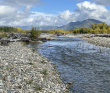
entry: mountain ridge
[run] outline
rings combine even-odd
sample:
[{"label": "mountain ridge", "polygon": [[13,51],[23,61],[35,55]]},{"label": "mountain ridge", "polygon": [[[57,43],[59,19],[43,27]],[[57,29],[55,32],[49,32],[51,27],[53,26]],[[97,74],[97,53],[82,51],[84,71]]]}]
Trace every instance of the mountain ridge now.
[{"label": "mountain ridge", "polygon": [[[59,29],[64,30],[69,30],[82,27],[91,27],[92,24],[97,23],[95,24],[99,23],[103,23],[104,22],[94,19],[88,19],[81,21],[71,22],[65,25],[59,27],[57,26],[45,26],[35,27],[38,28],[40,30],[55,30]],[[17,26],[25,30],[31,30],[32,26]]]},{"label": "mountain ridge", "polygon": [[92,19],[88,19],[86,20],[74,22],[71,22],[68,24],[58,28],[64,30],[69,30],[82,27],[91,27],[92,24],[97,23],[95,24],[100,23],[104,23],[98,20]]}]

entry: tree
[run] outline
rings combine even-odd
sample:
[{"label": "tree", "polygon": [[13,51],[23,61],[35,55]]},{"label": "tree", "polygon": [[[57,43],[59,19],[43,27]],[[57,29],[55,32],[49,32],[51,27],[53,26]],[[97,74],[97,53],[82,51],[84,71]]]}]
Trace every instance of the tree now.
[{"label": "tree", "polygon": [[96,24],[92,24],[91,27],[93,30],[96,28]]},{"label": "tree", "polygon": [[108,27],[107,32],[108,33],[110,33],[110,27]]},{"label": "tree", "polygon": [[38,39],[40,34],[40,31],[35,29],[37,28],[35,27],[36,28],[32,27],[32,30],[30,32],[30,37],[34,39]]},{"label": "tree", "polygon": [[17,27],[16,26],[16,30],[19,32],[23,30],[22,29]]}]

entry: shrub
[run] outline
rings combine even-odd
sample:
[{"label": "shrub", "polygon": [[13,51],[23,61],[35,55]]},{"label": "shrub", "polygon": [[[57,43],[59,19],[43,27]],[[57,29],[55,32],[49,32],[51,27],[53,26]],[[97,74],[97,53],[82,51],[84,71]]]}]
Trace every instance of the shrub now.
[{"label": "shrub", "polygon": [[4,34],[0,34],[0,37],[8,37],[6,33],[2,33]]},{"label": "shrub", "polygon": [[30,62],[30,63],[27,64],[32,65],[34,64]]},{"label": "shrub", "polygon": [[41,86],[37,84],[35,86],[35,90],[37,91],[42,89],[42,86]]},{"label": "shrub", "polygon": [[45,75],[48,75],[47,70],[48,69],[44,69],[41,73]]},{"label": "shrub", "polygon": [[32,30],[30,32],[30,38],[37,39],[38,39],[39,35],[40,35],[40,31],[38,30],[35,29],[37,28],[32,27]]},{"label": "shrub", "polygon": [[28,81],[27,80],[27,84],[30,84],[28,85],[32,84],[33,80],[32,79]]}]

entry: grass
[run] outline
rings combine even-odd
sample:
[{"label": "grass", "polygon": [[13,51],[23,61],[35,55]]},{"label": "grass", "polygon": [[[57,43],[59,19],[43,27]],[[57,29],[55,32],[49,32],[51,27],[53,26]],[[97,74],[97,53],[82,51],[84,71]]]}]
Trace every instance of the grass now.
[{"label": "grass", "polygon": [[42,86],[37,84],[35,84],[35,90],[37,91],[42,90]]},{"label": "grass", "polygon": [[0,37],[8,37],[6,33],[2,33],[1,35],[0,33]]},{"label": "grass", "polygon": [[9,70],[9,67],[7,67],[6,70]]},{"label": "grass", "polygon": [[28,85],[32,84],[33,80],[32,78],[31,80],[27,81],[27,84],[30,84]]},{"label": "grass", "polygon": [[35,52],[37,50],[33,48],[32,47],[32,51]]},{"label": "grass", "polygon": [[30,62],[30,63],[27,64],[32,65],[34,64]]},{"label": "grass", "polygon": [[42,60],[41,63],[45,64],[46,63],[45,60]]},{"label": "grass", "polygon": [[45,75],[48,75],[47,70],[48,69],[44,69],[41,73]]}]

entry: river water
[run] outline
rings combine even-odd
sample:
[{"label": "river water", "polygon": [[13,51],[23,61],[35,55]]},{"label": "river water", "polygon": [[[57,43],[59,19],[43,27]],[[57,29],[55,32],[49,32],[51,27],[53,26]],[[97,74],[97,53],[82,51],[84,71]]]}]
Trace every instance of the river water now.
[{"label": "river water", "polygon": [[72,83],[71,89],[73,92],[74,93],[110,93],[110,48],[108,48],[92,45],[94,44],[89,44],[89,43],[79,38],[70,38],[58,37],[60,40],[49,41],[45,42],[42,44],[30,44],[27,46],[31,47],[36,48],[36,52],[37,51],[43,56],[47,58],[58,66],[57,70],[60,72],[61,72],[61,77],[62,79],[65,83],[70,82]]}]

